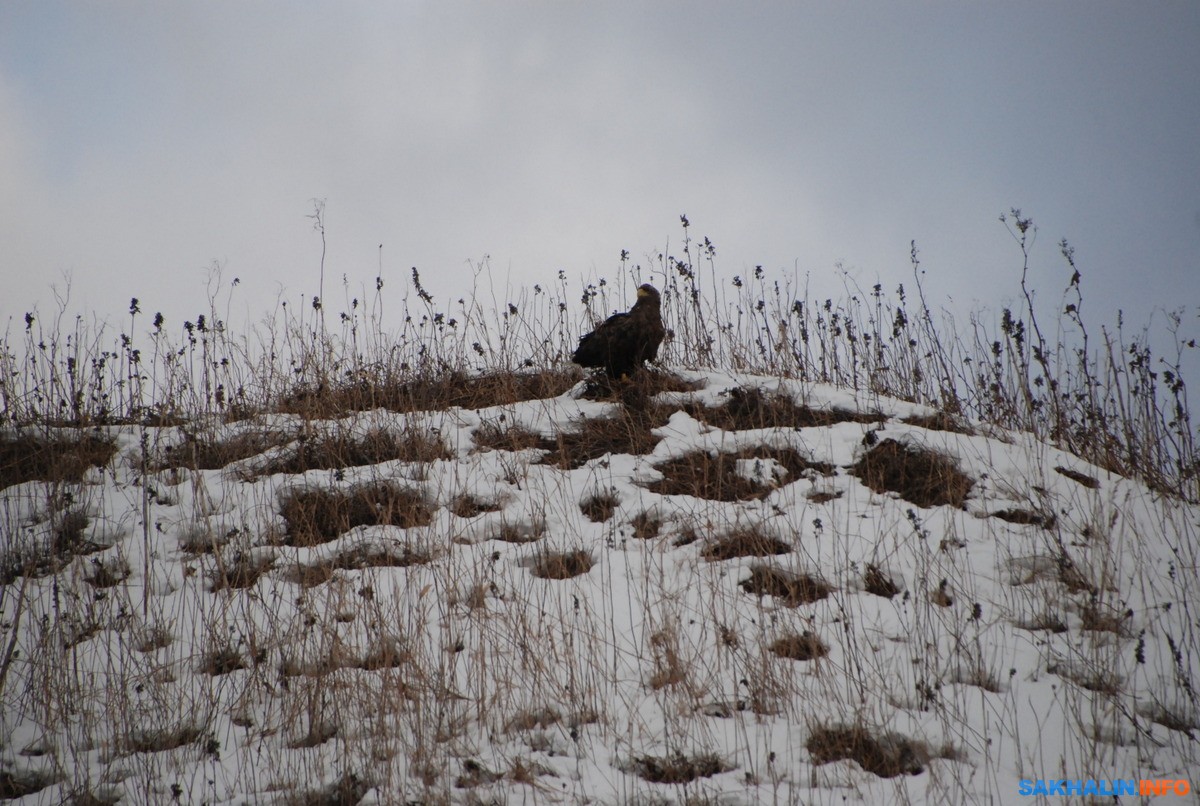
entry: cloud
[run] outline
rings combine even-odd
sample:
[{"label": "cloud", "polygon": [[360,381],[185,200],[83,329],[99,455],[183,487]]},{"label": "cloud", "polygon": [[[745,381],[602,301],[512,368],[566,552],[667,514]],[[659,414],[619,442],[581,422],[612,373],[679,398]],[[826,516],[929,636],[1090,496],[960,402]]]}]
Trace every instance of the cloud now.
[{"label": "cloud", "polygon": [[321,247],[308,219],[314,198],[326,199],[327,282],[369,287],[380,270],[397,295],[413,265],[438,295],[456,295],[483,254],[515,285],[615,271],[621,248],[640,258],[679,242],[678,215],[689,214],[695,235],[713,237],[722,273],[797,272],[831,295],[840,292],[839,261],[862,285],[911,283],[909,244],[916,241],[935,296],[996,306],[1016,295],[1020,256],[996,218],[1011,205],[1021,206],[1044,227],[1034,260],[1038,283],[1054,294],[1066,279],[1053,242],[1065,235],[1078,247],[1087,282],[1095,277],[1098,309],[1150,304],[1134,266],[1170,289],[1162,304],[1199,297],[1195,188],[1200,180],[1191,140],[1200,123],[1197,57],[1187,45],[1200,15],[1175,6],[1137,14],[1110,7],[1090,16],[1053,8],[900,10],[882,3],[866,15],[833,7],[759,7],[754,14],[723,5],[360,5],[316,6],[171,3],[94,8],[49,4],[0,13],[0,172],[7,190],[0,230],[10,264],[22,267],[0,306],[0,318],[47,299],[46,283],[72,271],[80,300],[106,316],[119,316],[134,295],[180,319],[204,304],[209,267],[216,261],[243,281],[238,293],[251,320],[269,310],[281,288],[292,299],[316,290]]}]

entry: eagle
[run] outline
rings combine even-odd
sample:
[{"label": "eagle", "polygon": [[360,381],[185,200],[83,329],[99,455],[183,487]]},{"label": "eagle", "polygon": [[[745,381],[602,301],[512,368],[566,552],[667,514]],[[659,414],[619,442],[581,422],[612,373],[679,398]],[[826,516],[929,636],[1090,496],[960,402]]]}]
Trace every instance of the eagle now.
[{"label": "eagle", "polygon": [[628,312],[614,314],[589,333],[581,337],[578,347],[572,356],[572,362],[585,367],[603,368],[608,378],[621,378],[632,375],[645,361],[655,359],[665,333],[661,317],[660,294],[652,285],[644,284],[637,289],[637,301]]}]

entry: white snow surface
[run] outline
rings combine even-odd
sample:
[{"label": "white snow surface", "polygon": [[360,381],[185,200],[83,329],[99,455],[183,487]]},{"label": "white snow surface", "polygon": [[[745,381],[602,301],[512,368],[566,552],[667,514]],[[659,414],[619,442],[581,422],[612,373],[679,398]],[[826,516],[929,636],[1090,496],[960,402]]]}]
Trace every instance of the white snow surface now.
[{"label": "white snow surface", "polygon": [[[0,491],[0,551],[18,558],[53,542],[55,501],[86,513],[88,549],[52,573],[8,576],[0,594],[0,774],[31,789],[18,803],[57,804],[84,795],[120,803],[1029,803],[1017,790],[1021,779],[1199,779],[1197,509],[1021,434],[982,428],[967,436],[903,423],[928,408],[775,378],[692,371],[678,374],[703,383],[698,391],[661,395],[659,401],[720,406],[737,386],[781,393],[814,408],[880,414],[885,422],[723,432],[680,409],[654,433],[662,439],[646,456],[604,455],[571,470],[540,462],[543,451],[480,449],[472,435],[481,425],[522,426],[550,438],[586,418],[619,415],[619,404],[579,399],[581,386],[559,397],[481,409],[398,414],[381,409],[310,424],[284,414],[209,428],[209,433],[435,434],[450,458],[268,475],[256,471],[296,442],[215,470],[143,470],[143,439],[152,458],[183,439],[183,428],[109,427],[120,453],[77,485],[27,482]],[[314,547],[289,547],[280,503],[294,490],[350,491],[382,481],[419,494],[432,510],[425,526],[361,525]],[[887,439],[946,455],[975,483],[963,506],[919,507],[893,492],[874,492],[850,471],[872,445]],[[731,502],[651,492],[662,463],[700,451],[729,453],[764,445],[791,449],[834,470],[793,476],[775,459],[737,461],[738,476],[773,489],[761,498]],[[819,763],[808,745],[820,728],[858,726],[884,742],[912,741],[912,769],[884,778],[850,759]],[[764,566],[825,581],[830,594],[807,604],[745,590],[752,568]],[[706,546],[740,528],[784,541],[784,554],[709,561]],[[649,780],[646,760],[717,759],[720,770],[675,783]],[[556,552],[580,552],[592,566],[564,580],[535,576],[536,564]],[[771,651],[777,639],[807,633],[829,648],[825,656],[797,661]],[[592,495],[612,495],[612,516],[596,523],[580,509]],[[213,585],[237,568],[263,571],[243,588]],[[995,514],[1018,510],[1054,518],[1047,524],[1009,522]],[[657,536],[635,536],[638,516],[660,520]],[[452,514],[463,495],[495,509]],[[893,582],[893,597],[868,590],[871,576]],[[362,565],[362,557],[408,558],[409,565]],[[1096,479],[1094,490],[1055,468]]]}]

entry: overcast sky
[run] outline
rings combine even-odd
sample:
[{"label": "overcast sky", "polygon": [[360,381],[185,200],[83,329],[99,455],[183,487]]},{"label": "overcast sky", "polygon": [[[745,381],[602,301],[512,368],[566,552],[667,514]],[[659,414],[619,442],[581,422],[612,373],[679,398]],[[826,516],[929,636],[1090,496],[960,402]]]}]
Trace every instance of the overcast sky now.
[{"label": "overcast sky", "polygon": [[637,260],[680,241],[679,214],[689,215],[693,235],[713,239],[720,271],[732,276],[761,264],[770,272],[809,275],[820,292],[841,262],[866,288],[878,279],[889,288],[909,278],[909,242],[917,241],[934,303],[995,309],[1018,295],[1020,256],[997,216],[1016,205],[1039,223],[1032,281],[1055,298],[1069,278],[1055,243],[1064,236],[1076,247],[1087,302],[1096,314],[1123,308],[1140,323],[1157,307],[1187,307],[1188,327],[1200,325],[1200,2],[812,3],[558,3],[76,2],[5,0],[0,7],[0,332],[36,306],[45,317],[54,309],[50,286],[71,277],[74,304],[118,322],[134,296],[175,324],[203,310],[208,267],[216,263],[241,280],[236,309],[256,321],[271,310],[279,293],[294,300],[316,292],[321,244],[311,227],[312,198],[326,200],[328,300],[342,274],[359,290],[382,270],[387,292],[399,296],[414,265],[438,296],[459,295],[485,253],[499,282],[520,286],[613,273],[623,248]]}]

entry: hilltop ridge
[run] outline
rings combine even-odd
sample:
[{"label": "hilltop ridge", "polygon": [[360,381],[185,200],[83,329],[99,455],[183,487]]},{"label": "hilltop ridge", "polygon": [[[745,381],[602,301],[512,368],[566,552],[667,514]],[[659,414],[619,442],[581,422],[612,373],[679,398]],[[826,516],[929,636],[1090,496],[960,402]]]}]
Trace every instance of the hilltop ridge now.
[{"label": "hilltop ridge", "polygon": [[1197,507],[1019,432],[876,394],[768,375],[672,366],[609,395],[574,375],[528,371],[519,391],[439,406],[261,413],[247,419],[43,429],[38,450],[61,459],[3,487],[3,703],[0,785],[29,802],[392,803],[662,803],[1021,802],[1020,778],[1187,778],[1198,762]]}]

